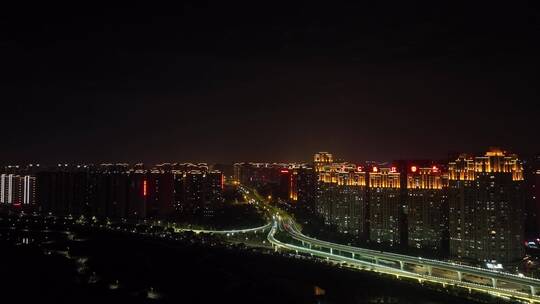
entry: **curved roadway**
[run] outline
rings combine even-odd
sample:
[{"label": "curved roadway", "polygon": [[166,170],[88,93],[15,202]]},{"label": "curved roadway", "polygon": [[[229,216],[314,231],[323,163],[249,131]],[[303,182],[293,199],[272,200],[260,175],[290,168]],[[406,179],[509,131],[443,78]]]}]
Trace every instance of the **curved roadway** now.
[{"label": "curved roadway", "polygon": [[199,229],[181,228],[174,228],[175,232],[180,232],[191,231],[195,233],[199,233],[218,234],[225,234],[246,233],[259,231],[263,231],[271,227],[273,223],[269,223],[265,225],[258,227],[245,229],[229,230],[203,230]]},{"label": "curved roadway", "polygon": [[[540,289],[540,280],[507,273],[441,261],[392,253],[349,246],[323,241],[303,235],[299,230],[295,222],[289,217],[282,218],[278,216],[268,235],[268,240],[277,248],[283,248],[333,260],[344,263],[367,266],[376,271],[383,272],[398,276],[402,276],[445,284],[452,284],[493,294],[504,297],[514,297],[533,302],[540,302],[540,297],[536,295],[536,291]],[[434,276],[429,274],[420,274],[415,272],[404,270],[402,263],[430,267],[458,273],[458,278],[463,274],[471,274],[483,278],[491,279],[494,284],[493,286]],[[277,240],[274,236],[278,230],[282,230],[294,239],[301,242],[304,246],[300,246]],[[502,288],[497,287],[498,280],[524,286],[530,289],[530,294],[519,290]],[[396,268],[378,263],[378,259],[399,263],[402,267]],[[337,252],[351,254],[351,257],[335,254]],[[358,260],[359,257],[370,259],[375,262]],[[330,249],[330,253],[322,250],[322,248]],[[311,249],[318,246],[321,250]],[[303,247],[309,243],[309,248]]]}]

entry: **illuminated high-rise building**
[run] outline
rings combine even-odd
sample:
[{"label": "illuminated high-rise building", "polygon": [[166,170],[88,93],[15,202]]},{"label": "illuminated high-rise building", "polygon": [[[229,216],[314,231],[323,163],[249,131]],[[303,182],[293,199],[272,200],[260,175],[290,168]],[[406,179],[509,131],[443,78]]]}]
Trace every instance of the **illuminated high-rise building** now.
[{"label": "illuminated high-rise building", "polygon": [[223,191],[224,187],[225,177],[222,171],[216,170],[212,170],[206,173],[205,189],[205,193],[206,200],[209,204],[223,202]]},{"label": "illuminated high-rise building", "polygon": [[35,176],[27,175],[11,174],[4,174],[0,174],[0,204],[7,204],[17,206],[26,206],[36,204],[36,197]]},{"label": "illuminated high-rise building", "polygon": [[146,174],[146,201],[147,217],[157,219],[168,219],[172,214],[174,210],[174,178],[172,172],[165,167],[161,166],[162,167],[156,167]]},{"label": "illuminated high-rise building", "polygon": [[242,169],[243,163],[235,163],[233,166],[233,181],[236,185],[237,184],[241,183],[241,179]]},{"label": "illuminated high-rise building", "polygon": [[183,191],[184,199],[183,205],[184,204],[191,207],[191,209],[197,209],[201,208],[204,201],[204,190],[203,181],[204,173],[198,170],[191,170],[191,171],[184,173],[184,187]]},{"label": "illuminated high-rise building", "polygon": [[17,207],[22,206],[26,208],[31,205],[36,205],[36,184],[35,169],[39,169],[39,164],[31,164],[27,166],[10,165],[0,168],[0,204],[8,204]]},{"label": "illuminated high-rise building", "polygon": [[174,181],[174,189],[175,193],[174,197],[176,209],[179,213],[187,213],[211,211],[213,205],[223,202],[223,197],[222,193],[224,185],[224,177],[222,172],[215,170],[211,171],[191,170],[186,172],[175,172]]},{"label": "illuminated high-rise building", "polygon": [[11,202],[13,194],[13,174],[5,174],[5,173],[0,175],[0,203],[5,204],[11,204]]},{"label": "illuminated high-rise building", "polygon": [[322,171],[323,166],[334,163],[333,162],[333,156],[331,153],[325,152],[319,152],[314,155],[314,168],[316,172],[318,172]]},{"label": "illuminated high-rise building", "polygon": [[331,162],[331,154],[327,153],[317,153],[315,158],[319,183],[318,188],[318,194],[316,198],[316,210],[323,218],[327,225],[333,225],[337,227],[338,231],[359,236],[365,236],[367,232],[367,203],[366,196],[367,174],[361,168],[349,163],[335,163]]},{"label": "illuminated high-rise building", "polygon": [[369,209],[369,239],[374,242],[381,243],[391,246],[400,245],[402,236],[402,222],[404,205],[401,196],[401,191],[400,174],[395,167],[387,168],[379,168],[374,166],[369,174],[369,187],[368,191]]},{"label": "illuminated high-rise building", "polygon": [[144,169],[141,168],[130,171],[129,175],[128,184],[128,194],[127,192],[128,200],[127,217],[131,219],[145,219],[147,215],[147,199],[148,201],[150,187],[148,179]]},{"label": "illuminated high-rise building", "polygon": [[447,208],[447,187],[448,179],[447,175],[443,174],[440,166],[424,167],[419,167],[414,165],[409,168],[406,176],[407,194],[407,228],[408,246],[420,249],[424,249],[441,250],[445,244],[443,244],[447,237],[447,223],[448,219]]},{"label": "illuminated high-rise building", "polygon": [[36,204],[36,180],[35,176],[27,175],[25,175],[20,177],[20,179],[22,183],[22,197],[20,200],[23,206],[34,205]]},{"label": "illuminated high-rise building", "polygon": [[450,252],[454,257],[479,261],[504,263],[515,261],[523,257],[524,252],[523,243],[524,238],[523,219],[523,169],[521,161],[516,156],[494,148],[483,156],[472,156],[462,155],[456,160],[449,163],[449,220]]},{"label": "illuminated high-rise building", "polygon": [[296,202],[297,198],[296,177],[297,173],[294,169],[280,169],[280,179],[277,193],[277,197],[285,201]]}]

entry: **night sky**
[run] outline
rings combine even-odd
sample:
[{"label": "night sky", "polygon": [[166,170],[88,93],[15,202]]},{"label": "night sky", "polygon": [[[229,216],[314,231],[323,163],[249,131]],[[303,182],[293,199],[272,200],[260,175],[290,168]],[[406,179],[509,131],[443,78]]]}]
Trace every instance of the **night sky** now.
[{"label": "night sky", "polygon": [[330,0],[319,6],[311,3],[281,5],[273,1],[255,1],[251,4],[233,5],[224,1],[206,4],[194,0],[179,7],[100,7],[97,3],[87,7],[4,7],[1,12],[0,61],[1,138],[0,163],[117,162],[207,161],[212,162],[253,161],[308,161],[317,150],[330,151],[347,160],[387,160],[403,158],[443,158],[453,151],[480,152],[491,146],[499,146],[523,154],[540,152],[540,91],[540,11],[538,1],[509,1],[504,7],[489,3],[461,6],[427,6],[414,1],[399,5],[384,0],[375,4],[337,7]]}]

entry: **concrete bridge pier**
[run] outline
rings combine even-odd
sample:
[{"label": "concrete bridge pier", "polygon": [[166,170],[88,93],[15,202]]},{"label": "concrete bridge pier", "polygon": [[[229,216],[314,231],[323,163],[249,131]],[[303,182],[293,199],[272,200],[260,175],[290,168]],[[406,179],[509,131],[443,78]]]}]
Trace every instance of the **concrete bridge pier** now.
[{"label": "concrete bridge pier", "polygon": [[427,267],[428,275],[431,276],[432,276],[432,266],[428,265]]},{"label": "concrete bridge pier", "polygon": [[491,278],[492,283],[492,287],[495,288],[497,288],[497,279],[495,278]]},{"label": "concrete bridge pier", "polygon": [[378,266],[379,262],[379,260],[376,256],[374,259],[375,260],[375,264],[377,264]]},{"label": "concrete bridge pier", "polygon": [[461,283],[462,279],[462,273],[459,271],[457,271],[458,278],[458,282],[459,280]]},{"label": "concrete bridge pier", "polygon": [[333,250],[334,249],[330,248],[330,254],[333,254]]},{"label": "concrete bridge pier", "polygon": [[528,286],[530,287],[530,292],[532,296],[536,295],[536,287],[532,285]]},{"label": "concrete bridge pier", "polygon": [[355,259],[355,253],[354,252],[350,253],[352,254],[352,259]]},{"label": "concrete bridge pier", "polygon": [[400,266],[400,270],[404,271],[402,270],[404,270],[404,264],[406,264],[402,261],[399,261]]}]

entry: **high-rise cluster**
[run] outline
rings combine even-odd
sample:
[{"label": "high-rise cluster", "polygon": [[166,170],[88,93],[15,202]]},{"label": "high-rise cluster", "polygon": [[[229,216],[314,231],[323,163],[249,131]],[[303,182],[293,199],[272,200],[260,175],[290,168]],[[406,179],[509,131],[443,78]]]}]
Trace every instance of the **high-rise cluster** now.
[{"label": "high-rise cluster", "polygon": [[277,199],[291,201],[296,201],[300,199],[304,199],[302,195],[312,195],[305,192],[298,193],[298,183],[300,182],[304,188],[311,182],[303,177],[304,173],[303,169],[307,168],[307,164],[289,163],[257,163],[251,162],[249,163],[235,163],[233,167],[234,174],[233,181],[256,189]]},{"label": "high-rise cluster", "polygon": [[23,206],[35,204],[36,198],[35,177],[30,175],[22,175],[10,173],[8,174],[2,173],[4,174],[0,174],[0,204],[7,204],[17,206]]},{"label": "high-rise cluster", "polygon": [[[520,259],[523,255],[525,222],[533,226],[540,221],[540,157],[536,157],[524,166],[517,156],[498,149],[493,149],[482,155],[461,155],[448,161],[402,160],[386,163],[367,162],[359,164],[337,161],[331,153],[321,152],[314,154],[313,163],[237,163],[229,167],[233,183],[253,187],[268,199],[292,204],[299,208],[320,215],[325,224],[333,226],[340,232],[374,243],[444,252],[462,260],[510,262]],[[58,164],[50,169],[31,165],[25,168],[9,166],[0,171],[0,205],[22,207],[35,205],[45,214],[64,216],[95,216],[101,218],[144,219],[174,219],[175,215],[198,214],[212,216],[214,204],[223,202],[224,177],[221,171],[213,170],[206,164],[174,164],[166,163],[147,168],[142,163],[131,166],[127,164],[77,165]]]},{"label": "high-rise cluster", "polygon": [[514,155],[495,149],[482,156],[460,156],[457,160],[444,164],[428,161],[397,161],[389,165],[358,165],[342,162],[334,162],[331,154],[324,152],[315,154],[313,167],[318,180],[315,201],[316,211],[324,218],[326,223],[334,225],[342,232],[353,233],[370,241],[391,246],[407,246],[419,249],[439,250],[449,248],[450,254],[456,258],[492,262],[508,262],[516,260],[523,256],[523,173],[521,161]]},{"label": "high-rise cluster", "polygon": [[145,218],[169,219],[179,213],[193,212],[211,210],[212,204],[222,202],[223,177],[221,172],[211,170],[204,164],[195,165],[191,164],[162,164],[146,170],[142,164],[131,166],[124,164],[103,164],[99,166],[76,166],[60,165],[55,168],[50,168],[37,173],[37,183],[39,206],[43,213],[64,216],[93,216],[104,218],[147,219]]}]

